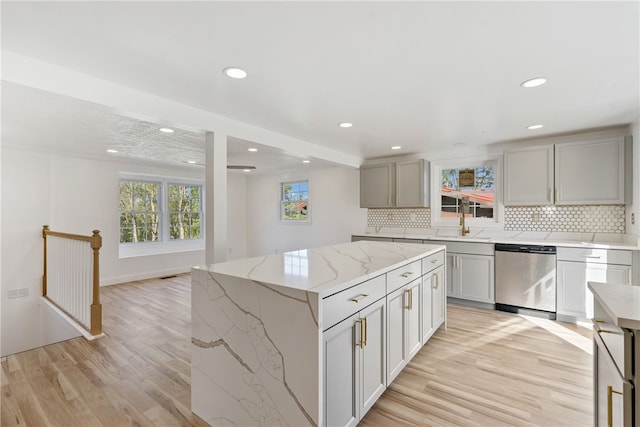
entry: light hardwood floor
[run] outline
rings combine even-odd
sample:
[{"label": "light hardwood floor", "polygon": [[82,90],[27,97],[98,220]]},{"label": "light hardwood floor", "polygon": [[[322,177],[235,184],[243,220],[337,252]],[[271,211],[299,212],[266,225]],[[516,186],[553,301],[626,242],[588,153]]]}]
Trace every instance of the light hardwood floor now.
[{"label": "light hardwood floor", "polygon": [[[10,356],[2,362],[1,381],[1,423],[3,427],[22,426],[205,426],[204,422],[190,412],[190,275],[181,275],[175,278],[149,280],[102,288],[105,338],[92,342],[79,338]],[[532,319],[493,311],[449,305],[449,329],[436,334],[399,376],[360,423],[362,427],[411,425],[432,426],[592,426],[591,330],[574,325]]]}]

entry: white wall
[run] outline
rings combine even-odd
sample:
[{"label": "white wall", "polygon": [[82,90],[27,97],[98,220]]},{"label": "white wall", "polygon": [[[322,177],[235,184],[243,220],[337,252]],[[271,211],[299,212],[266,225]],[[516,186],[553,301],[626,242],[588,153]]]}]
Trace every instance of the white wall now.
[{"label": "white wall", "polygon": [[[15,147],[2,146],[1,202],[2,266],[2,355],[10,354],[41,345],[42,326],[37,314],[43,270],[43,257],[42,226],[47,223],[53,230],[87,235],[94,229],[99,229],[103,238],[100,260],[100,276],[102,285],[189,271],[190,267],[204,262],[204,250],[120,259],[118,255],[119,232],[118,213],[118,173],[122,171],[203,179],[204,172],[199,169],[171,169],[67,156],[23,150]],[[29,297],[7,300],[8,289],[29,288]]]},{"label": "white wall", "polygon": [[245,175],[231,172],[227,174],[227,243],[228,249],[227,260],[241,259],[247,257],[247,179]]},{"label": "white wall", "polygon": [[[349,242],[351,233],[362,232],[366,226],[367,210],[359,207],[359,170],[350,168],[331,168],[305,172],[303,169],[294,174],[262,176],[256,175],[247,179],[247,256],[257,256],[292,250]],[[301,224],[281,223],[280,218],[280,182],[307,179],[309,184],[311,220],[310,224]]]}]

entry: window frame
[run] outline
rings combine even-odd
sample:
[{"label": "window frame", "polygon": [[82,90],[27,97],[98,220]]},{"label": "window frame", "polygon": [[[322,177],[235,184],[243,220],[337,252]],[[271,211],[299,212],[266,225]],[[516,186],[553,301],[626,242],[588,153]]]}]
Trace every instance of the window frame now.
[{"label": "window frame", "polygon": [[442,209],[441,175],[443,170],[457,168],[475,168],[484,165],[493,166],[495,171],[494,182],[494,197],[493,218],[465,218],[466,225],[479,228],[497,228],[503,226],[504,218],[504,207],[502,197],[502,184],[503,180],[502,163],[502,158],[499,156],[492,156],[473,159],[450,159],[431,162],[431,227],[459,227],[459,218],[455,217],[446,219],[441,217],[440,213]]},{"label": "window frame", "polygon": [[[144,174],[121,172],[118,176],[118,189],[121,181],[138,181],[159,183],[159,200],[160,212],[158,240],[151,242],[130,242],[120,243],[120,211],[118,206],[117,216],[118,250],[120,258],[124,258],[192,251],[205,250],[206,217],[204,212],[206,191],[204,180],[171,176]],[[200,237],[189,239],[169,239],[169,185],[200,186],[200,213],[201,217],[200,224]]]},{"label": "window frame", "polygon": [[[305,179],[298,179],[283,181],[280,182],[279,191],[279,219],[282,224],[311,224],[311,184],[309,179],[303,178]],[[283,197],[284,195],[283,187],[287,184],[294,184],[303,183],[303,182],[307,184],[307,199],[301,199],[301,201],[306,201],[307,205],[307,211],[305,219],[290,219],[284,218],[284,204],[291,201],[285,201]]]}]

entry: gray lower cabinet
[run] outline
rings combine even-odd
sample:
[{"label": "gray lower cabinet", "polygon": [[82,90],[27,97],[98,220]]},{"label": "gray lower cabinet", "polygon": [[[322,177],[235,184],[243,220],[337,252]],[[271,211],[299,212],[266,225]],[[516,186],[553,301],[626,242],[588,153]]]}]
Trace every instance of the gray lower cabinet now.
[{"label": "gray lower cabinet", "polygon": [[447,275],[448,279],[447,288],[447,295],[451,297],[461,299],[490,304],[495,303],[494,262],[494,256],[456,253],[447,253]]},{"label": "gray lower cabinet", "polygon": [[632,251],[585,248],[569,248],[559,247],[557,253],[557,319],[563,321],[570,321],[592,319],[594,311],[593,296],[586,285],[588,281],[623,284],[628,285],[632,283]]},{"label": "gray lower cabinet", "polygon": [[325,369],[325,418],[327,426],[355,426],[376,401],[386,388],[386,333],[386,299],[382,298],[365,309],[335,325],[324,333]]},{"label": "gray lower cabinet", "polygon": [[[442,324],[446,325],[446,304],[443,284],[445,251],[443,250],[407,264],[325,298],[323,317],[328,327],[323,333],[323,348],[324,370],[323,375],[324,417],[323,426],[355,426],[411,359]],[[429,319],[426,327],[424,319]]]},{"label": "gray lower cabinet", "polygon": [[387,339],[388,369],[387,377],[390,384],[419,350],[422,346],[420,327],[421,319],[421,294],[422,282],[420,277],[387,295],[387,329],[389,333]]}]

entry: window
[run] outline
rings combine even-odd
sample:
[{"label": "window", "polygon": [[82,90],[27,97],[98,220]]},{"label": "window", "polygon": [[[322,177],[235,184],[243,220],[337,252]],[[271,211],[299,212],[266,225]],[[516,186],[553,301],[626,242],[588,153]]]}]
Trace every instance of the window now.
[{"label": "window", "polygon": [[132,181],[120,181],[120,243],[128,243],[153,242],[159,240],[159,225],[160,211],[159,196],[160,184],[156,182]]},{"label": "window", "polygon": [[[483,221],[496,222],[496,162],[488,161],[481,164],[463,165],[452,167],[442,167],[435,169],[439,175],[438,199],[435,204],[437,206],[434,212],[440,211],[436,220],[443,222],[457,220],[465,209],[465,218],[473,218]],[[468,200],[469,209],[463,208]]]},{"label": "window", "polygon": [[281,183],[281,220],[286,221],[309,221],[309,198],[308,181],[298,181],[296,182],[289,182]]},{"label": "window", "polygon": [[129,244],[148,243],[200,239],[203,235],[202,184],[172,182],[173,179],[157,177],[141,178],[132,179],[127,177],[121,177],[119,189],[120,195],[120,244]]}]

